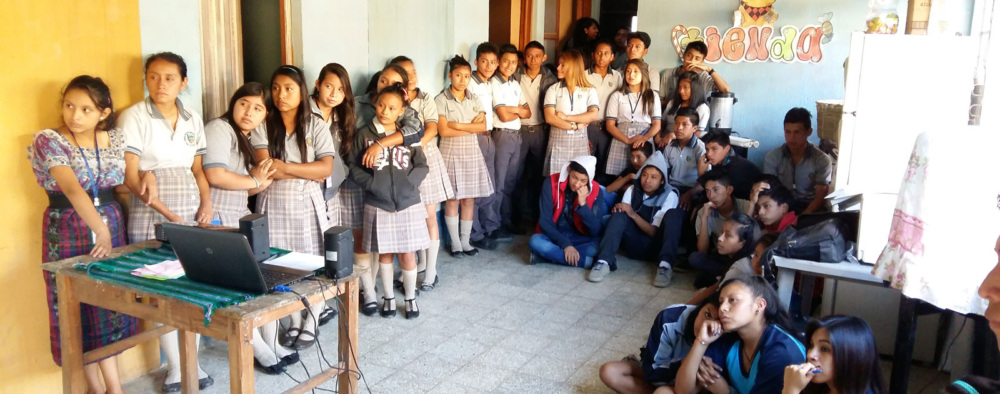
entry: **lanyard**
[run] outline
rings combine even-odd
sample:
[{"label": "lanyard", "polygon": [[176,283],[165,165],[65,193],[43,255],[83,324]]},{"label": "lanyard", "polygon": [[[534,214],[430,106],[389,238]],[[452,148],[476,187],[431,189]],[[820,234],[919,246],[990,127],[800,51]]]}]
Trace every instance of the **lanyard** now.
[{"label": "lanyard", "polygon": [[637,117],[636,111],[640,100],[638,96],[638,94],[636,94],[637,98],[634,104],[633,105],[632,98],[632,93],[629,93],[627,96],[629,103],[631,111],[632,120],[635,121],[636,115]]},{"label": "lanyard", "polygon": [[[70,131],[70,135],[76,143],[88,174],[90,180],[92,196],[95,207],[100,206],[100,201],[98,195],[98,179],[96,178],[94,173],[89,165],[89,161],[86,157],[83,149],[77,141],[72,131]],[[94,147],[97,164],[97,175],[99,175],[101,171],[100,154],[97,138],[97,133],[95,129],[94,136]]]},{"label": "lanyard", "polygon": [[[574,102],[574,92],[569,92],[568,88],[566,89],[567,93],[569,96],[570,108],[570,112],[573,112]],[[579,87],[576,87],[576,89],[579,89]]]}]

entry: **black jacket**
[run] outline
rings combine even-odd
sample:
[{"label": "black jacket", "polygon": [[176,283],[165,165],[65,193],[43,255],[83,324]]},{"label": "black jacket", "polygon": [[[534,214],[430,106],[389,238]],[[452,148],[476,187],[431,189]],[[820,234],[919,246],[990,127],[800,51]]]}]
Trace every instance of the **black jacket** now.
[{"label": "black jacket", "polygon": [[386,134],[379,132],[374,124],[371,123],[357,131],[351,155],[348,159],[349,177],[365,190],[365,203],[390,212],[398,212],[421,202],[418,187],[430,171],[421,146],[396,146],[384,148],[382,154],[373,168],[364,167],[361,163],[365,150]]}]

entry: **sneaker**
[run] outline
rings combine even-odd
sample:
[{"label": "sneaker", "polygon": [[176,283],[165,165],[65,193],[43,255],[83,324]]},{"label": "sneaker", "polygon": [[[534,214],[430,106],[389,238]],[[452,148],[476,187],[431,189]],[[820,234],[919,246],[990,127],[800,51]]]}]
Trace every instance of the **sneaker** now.
[{"label": "sneaker", "polygon": [[499,242],[513,242],[513,236],[507,231],[501,228],[494,231],[487,236]]},{"label": "sneaker", "polygon": [[494,239],[487,237],[482,238],[484,239],[470,241],[470,245],[478,249],[493,250],[497,249],[498,245],[498,241]]},{"label": "sneaker", "polygon": [[608,263],[603,261],[597,261],[594,265],[588,275],[587,280],[593,282],[600,282],[604,280],[605,276],[609,273],[610,269]]},{"label": "sneaker", "polygon": [[673,273],[671,267],[666,267],[660,266],[657,271],[656,277],[655,277],[653,285],[656,287],[661,288],[667,287],[671,284],[672,280]]}]

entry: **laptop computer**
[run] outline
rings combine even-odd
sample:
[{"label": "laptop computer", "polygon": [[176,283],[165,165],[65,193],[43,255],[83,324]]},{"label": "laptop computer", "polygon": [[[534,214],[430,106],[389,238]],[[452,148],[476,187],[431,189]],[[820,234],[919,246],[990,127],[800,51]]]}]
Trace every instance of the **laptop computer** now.
[{"label": "laptop computer", "polygon": [[187,277],[193,281],[256,293],[270,293],[277,286],[290,284],[312,276],[315,272],[269,265],[257,262],[246,237],[238,232],[222,231],[167,223],[163,223],[163,229],[177,257],[184,269]]}]

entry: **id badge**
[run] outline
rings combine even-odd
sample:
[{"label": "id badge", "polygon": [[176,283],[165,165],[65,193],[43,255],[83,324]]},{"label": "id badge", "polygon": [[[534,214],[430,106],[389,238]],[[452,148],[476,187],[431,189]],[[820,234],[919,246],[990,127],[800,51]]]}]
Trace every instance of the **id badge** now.
[{"label": "id badge", "polygon": [[333,186],[333,182],[332,177],[327,177],[325,181],[325,186],[328,188]]}]

